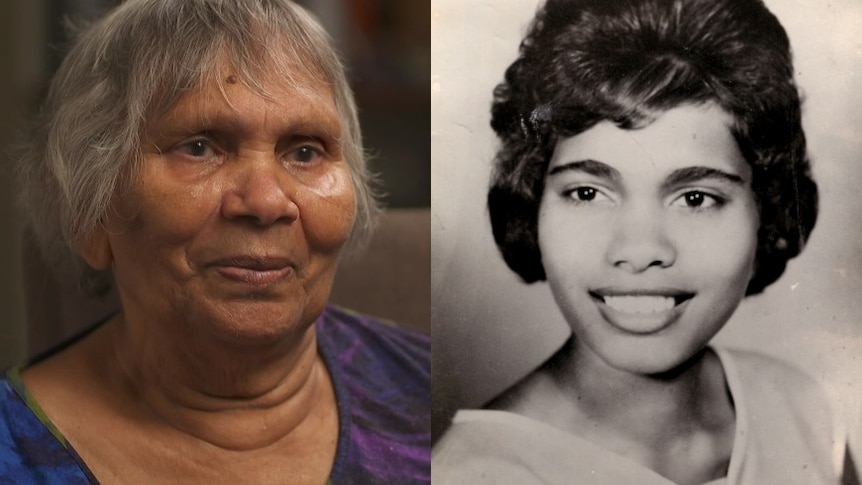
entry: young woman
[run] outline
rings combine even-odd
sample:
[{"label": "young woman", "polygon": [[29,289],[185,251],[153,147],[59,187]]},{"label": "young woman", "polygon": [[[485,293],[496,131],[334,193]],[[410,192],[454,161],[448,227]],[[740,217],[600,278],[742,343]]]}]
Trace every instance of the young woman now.
[{"label": "young woman", "polygon": [[781,25],[759,0],[548,0],[539,12],[495,95],[491,124],[502,141],[488,198],[494,238],[508,266],[528,283],[546,279],[573,336],[554,356],[481,410],[460,412],[433,452],[434,481],[441,483],[576,483],[580,484],[839,483],[845,443],[820,387],[799,371],[761,355],[710,347],[709,343],[746,295],[758,293],[781,276],[788,260],[800,252],[817,218],[817,188],[811,178],[788,39]]}]

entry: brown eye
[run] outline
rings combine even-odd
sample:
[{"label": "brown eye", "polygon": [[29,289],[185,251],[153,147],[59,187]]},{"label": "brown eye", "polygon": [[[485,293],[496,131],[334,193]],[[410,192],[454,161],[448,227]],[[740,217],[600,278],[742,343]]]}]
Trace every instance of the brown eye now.
[{"label": "brown eye", "polygon": [[684,195],[686,205],[690,207],[699,207],[703,205],[705,201],[705,194],[698,192],[691,192]]},{"label": "brown eye", "polygon": [[695,190],[691,190],[684,193],[673,202],[673,205],[679,206],[691,209],[702,209],[719,208],[726,203],[725,199],[719,197],[702,191]]},{"label": "brown eye", "polygon": [[602,190],[590,185],[582,185],[569,188],[561,193],[564,198],[577,205],[580,204],[603,204],[612,203],[613,201],[612,197]]},{"label": "brown eye", "polygon": [[303,145],[297,149],[294,153],[294,159],[298,162],[305,163],[309,163],[314,161],[320,156],[320,152],[315,148],[311,146],[307,145]]},{"label": "brown eye", "polygon": [[178,147],[178,151],[191,157],[198,158],[208,157],[214,154],[214,150],[208,141],[204,140],[193,140]]},{"label": "brown eye", "polygon": [[573,192],[573,196],[578,200],[583,201],[590,201],[595,200],[597,193],[596,189],[589,187],[579,187]]}]

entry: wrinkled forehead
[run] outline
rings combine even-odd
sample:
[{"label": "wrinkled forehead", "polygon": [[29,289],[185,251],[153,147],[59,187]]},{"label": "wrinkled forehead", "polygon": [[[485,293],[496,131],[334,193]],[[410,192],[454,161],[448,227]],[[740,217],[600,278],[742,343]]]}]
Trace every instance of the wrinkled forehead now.
[{"label": "wrinkled forehead", "polygon": [[292,109],[298,103],[314,105],[337,116],[332,83],[328,80],[322,70],[315,64],[315,60],[294,59],[285,54],[283,58],[265,64],[248,66],[224,53],[220,53],[219,60],[200,80],[195,89],[217,91],[224,97],[227,89],[232,86],[241,85],[250,89],[263,98],[273,102],[286,110]]},{"label": "wrinkled forehead", "polygon": [[152,119],[161,117],[174,108],[180,100],[201,92],[219,93],[227,100],[225,94],[228,87],[235,85],[244,85],[264,98],[279,103],[299,99],[322,106],[331,105],[334,111],[333,83],[322,67],[322,61],[309,50],[298,47],[290,39],[282,38],[267,45],[257,44],[250,45],[225,41],[214,44],[205,54],[204,58],[195,66],[165,74],[150,105],[148,118]]},{"label": "wrinkled forehead", "polygon": [[341,142],[345,128],[335,104],[332,92],[329,86],[314,79],[288,79],[268,73],[252,78],[244,77],[233,64],[225,62],[203,79],[200,85],[187,92],[161,115],[151,117],[147,123],[146,138],[150,140],[166,132],[179,131],[238,130],[251,129],[246,124],[257,116],[262,116],[266,123],[294,132],[311,133],[335,143]]}]

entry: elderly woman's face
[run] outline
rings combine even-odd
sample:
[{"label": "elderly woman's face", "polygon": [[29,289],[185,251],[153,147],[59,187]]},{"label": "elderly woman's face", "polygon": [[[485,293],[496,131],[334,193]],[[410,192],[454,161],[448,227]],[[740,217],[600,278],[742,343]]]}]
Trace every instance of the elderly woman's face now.
[{"label": "elderly woman's face", "polygon": [[115,197],[114,211],[108,214],[105,235],[93,239],[104,243],[103,260],[110,256],[126,314],[136,311],[147,317],[177,317],[228,339],[241,340],[278,337],[313,321],[328,301],[339,250],[349,237],[355,216],[355,195],[348,167],[341,150],[342,127],[329,88],[323,83],[309,82],[297,89],[277,80],[263,83],[273,99],[264,98],[244,85],[229,69],[222,70],[224,93],[215,85],[206,85],[189,93],[164,115],[150,122],[143,148],[144,158],[136,185]]}]

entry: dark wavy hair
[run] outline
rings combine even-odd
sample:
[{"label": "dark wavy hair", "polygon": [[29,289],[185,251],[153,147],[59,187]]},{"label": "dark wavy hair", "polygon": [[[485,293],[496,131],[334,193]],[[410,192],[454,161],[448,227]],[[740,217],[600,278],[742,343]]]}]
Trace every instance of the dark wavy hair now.
[{"label": "dark wavy hair", "polygon": [[681,105],[715,103],[733,117],[732,133],[752,171],[752,188],[759,206],[760,223],[755,272],[746,294],[759,293],[782,274],[789,259],[799,254],[817,219],[817,187],[811,176],[801,118],[800,96],[794,82],[789,39],[778,21],[759,0],[549,0],[541,7],[521,44],[518,58],[506,71],[504,81],[495,88],[491,125],[503,143],[496,157],[488,200],[494,238],[508,266],[528,283],[546,279],[537,239],[537,218],[548,164],[558,140],[578,134],[605,120],[627,130],[646,126],[667,110]]}]

